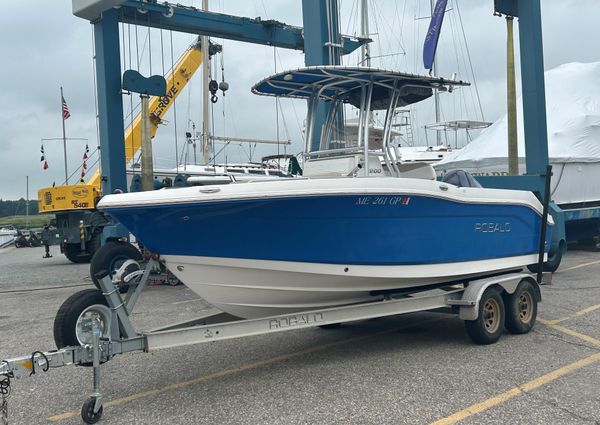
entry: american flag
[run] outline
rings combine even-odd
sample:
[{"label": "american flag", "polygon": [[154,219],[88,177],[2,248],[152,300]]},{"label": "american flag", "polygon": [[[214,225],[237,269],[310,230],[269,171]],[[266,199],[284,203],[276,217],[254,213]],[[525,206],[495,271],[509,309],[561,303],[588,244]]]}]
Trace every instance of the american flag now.
[{"label": "american flag", "polygon": [[66,102],[63,96],[62,99],[62,106],[63,120],[65,120],[69,118],[71,116]]}]

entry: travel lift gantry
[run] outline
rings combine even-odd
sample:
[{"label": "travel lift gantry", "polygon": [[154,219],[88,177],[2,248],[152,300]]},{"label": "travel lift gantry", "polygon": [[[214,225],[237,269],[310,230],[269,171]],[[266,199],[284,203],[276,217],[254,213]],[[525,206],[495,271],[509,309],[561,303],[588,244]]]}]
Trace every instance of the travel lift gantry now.
[{"label": "travel lift gantry", "polygon": [[[548,208],[550,176],[544,168],[547,162],[540,9],[538,0],[496,0],[496,11],[520,17],[524,109],[527,140],[528,175],[505,182],[491,182],[498,186],[533,190],[544,195],[544,214],[540,242],[539,270],[537,278],[518,271],[466,281],[449,282],[425,288],[374,293],[374,301],[353,305],[246,320],[223,313],[219,313],[149,331],[137,332],[128,318],[153,269],[161,259],[157,255],[147,254],[148,264],[143,270],[134,260],[127,260],[112,278],[105,270],[95,276],[101,290],[89,289],[75,294],[65,301],[57,313],[54,329],[58,349],[0,361],[0,425],[6,417],[7,395],[10,391],[10,379],[29,376],[41,370],[73,364],[93,366],[93,392],[82,408],[82,419],[87,423],[96,423],[102,415],[102,395],[100,391],[100,365],[118,354],[137,351],[147,352],[163,348],[318,326],[329,327],[346,322],[420,311],[442,311],[458,314],[465,322],[467,333],[475,342],[486,344],[496,342],[505,328],[514,333],[526,333],[534,326],[540,296],[539,284],[545,283],[541,272]],[[96,47],[102,178],[103,193],[125,188],[124,151],[118,23],[122,22],[215,36],[249,42],[305,50],[307,65],[339,64],[339,53],[348,53],[369,40],[353,40],[337,34],[337,0],[303,0],[304,30],[273,21],[264,21],[200,11],[193,8],[135,0],[74,0],[74,14],[93,21]],[[125,230],[115,224],[108,234],[119,237]],[[323,104],[321,120],[327,112]],[[318,138],[311,145],[318,147]]]}]

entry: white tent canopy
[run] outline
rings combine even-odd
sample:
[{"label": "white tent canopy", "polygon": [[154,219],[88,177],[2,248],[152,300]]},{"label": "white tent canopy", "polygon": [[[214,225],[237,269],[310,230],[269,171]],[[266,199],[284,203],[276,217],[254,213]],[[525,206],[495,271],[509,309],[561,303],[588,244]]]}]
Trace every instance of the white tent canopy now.
[{"label": "white tent canopy", "polygon": [[[597,183],[600,179],[600,62],[593,63],[571,63],[562,65],[545,73],[549,159],[554,166],[553,189],[553,199],[560,204],[586,202],[592,200],[600,200],[600,189]],[[456,169],[463,169],[475,175],[500,175],[507,174],[507,116],[505,115],[482,133],[466,147],[449,155],[434,167],[440,173]],[[525,156],[522,105],[520,98],[517,102],[517,116],[520,172],[525,173]]]}]

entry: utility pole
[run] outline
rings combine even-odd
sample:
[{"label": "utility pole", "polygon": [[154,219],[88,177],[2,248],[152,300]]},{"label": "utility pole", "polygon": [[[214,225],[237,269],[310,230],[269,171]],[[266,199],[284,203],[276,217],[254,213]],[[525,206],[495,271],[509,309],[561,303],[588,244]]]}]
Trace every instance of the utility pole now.
[{"label": "utility pole", "polygon": [[[210,70],[210,66],[209,62],[210,58],[209,47],[209,41],[208,36],[202,36],[201,40],[202,58],[202,66],[203,70],[202,77],[202,101],[203,107],[202,130],[202,142],[203,162],[207,166],[210,158],[210,139],[209,124],[210,120],[209,111],[209,92]],[[208,11],[208,0],[202,0],[202,11]]]},{"label": "utility pole", "polygon": [[142,191],[149,191],[154,189],[153,176],[153,164],[152,141],[150,134],[149,100],[149,94],[140,94],[141,102],[141,154],[142,176]]},{"label": "utility pole", "polygon": [[26,176],[26,227],[29,228],[29,176]]},{"label": "utility pole", "polygon": [[507,30],[507,108],[508,130],[508,167],[509,175],[519,175],[517,126],[516,97],[516,84],[515,69],[514,50],[513,27],[514,18],[511,16],[506,16]]}]

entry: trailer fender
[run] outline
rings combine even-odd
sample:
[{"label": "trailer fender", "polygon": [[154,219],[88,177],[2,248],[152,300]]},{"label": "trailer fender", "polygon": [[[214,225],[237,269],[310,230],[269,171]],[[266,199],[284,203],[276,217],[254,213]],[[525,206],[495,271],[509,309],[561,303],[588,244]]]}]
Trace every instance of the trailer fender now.
[{"label": "trailer fender", "polygon": [[536,301],[541,302],[541,293],[538,285],[533,277],[526,273],[512,273],[504,275],[469,281],[461,299],[451,304],[459,307],[459,317],[463,320],[476,320],[478,317],[479,303],[483,294],[487,288],[497,285],[505,292],[510,295],[514,293],[520,282],[525,279],[531,281],[536,289]]}]

